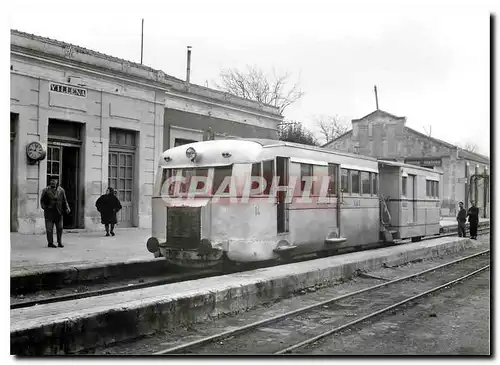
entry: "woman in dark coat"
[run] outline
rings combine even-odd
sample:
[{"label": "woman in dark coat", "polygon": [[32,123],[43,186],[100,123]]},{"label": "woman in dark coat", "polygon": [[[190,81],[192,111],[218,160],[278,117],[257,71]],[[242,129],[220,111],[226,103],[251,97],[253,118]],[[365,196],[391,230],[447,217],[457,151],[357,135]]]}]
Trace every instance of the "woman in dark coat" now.
[{"label": "woman in dark coat", "polygon": [[[113,188],[109,187],[105,195],[100,196],[96,202],[96,206],[97,210],[101,213],[101,223],[104,224],[106,232],[106,236],[114,236],[114,227],[117,222],[116,214],[122,207],[119,199],[115,196],[115,192]],[[111,224],[111,231],[108,229]]]}]

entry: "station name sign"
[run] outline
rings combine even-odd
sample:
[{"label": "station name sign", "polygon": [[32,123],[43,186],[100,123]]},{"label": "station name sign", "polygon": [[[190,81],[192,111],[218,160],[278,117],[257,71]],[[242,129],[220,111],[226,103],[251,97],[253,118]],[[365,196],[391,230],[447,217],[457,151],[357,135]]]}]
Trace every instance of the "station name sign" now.
[{"label": "station name sign", "polygon": [[442,159],[438,158],[439,159],[406,159],[404,163],[409,164],[421,166],[442,166]]},{"label": "station name sign", "polygon": [[62,84],[54,83],[50,83],[50,91],[64,94],[76,96],[86,98],[87,96],[87,91],[86,89]]}]

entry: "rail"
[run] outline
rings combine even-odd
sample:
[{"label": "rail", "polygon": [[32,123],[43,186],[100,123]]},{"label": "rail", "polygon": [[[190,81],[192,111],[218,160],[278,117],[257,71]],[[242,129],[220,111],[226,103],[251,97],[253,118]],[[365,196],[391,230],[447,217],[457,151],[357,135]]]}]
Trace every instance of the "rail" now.
[{"label": "rail", "polygon": [[[484,255],[489,254],[490,250],[485,250],[478,253],[457,259],[450,262],[427,269],[420,272],[392,280],[350,293],[340,296],[332,298],[304,307],[265,319],[243,326],[217,334],[173,347],[162,350],[154,353],[154,355],[161,355],[172,354],[191,350],[231,337],[242,334],[259,327],[283,320],[302,313],[331,304],[338,301],[365,293],[371,292],[381,288],[412,279],[434,271],[443,269]],[[350,322],[344,325],[324,332],[317,336],[312,337],[306,340],[288,347],[277,352],[274,354],[282,354],[289,353],[308,344],[315,342],[322,338],[390,310],[416,299],[449,286],[466,279],[488,269],[490,265],[487,265],[466,275],[424,292],[372,313]]]}]

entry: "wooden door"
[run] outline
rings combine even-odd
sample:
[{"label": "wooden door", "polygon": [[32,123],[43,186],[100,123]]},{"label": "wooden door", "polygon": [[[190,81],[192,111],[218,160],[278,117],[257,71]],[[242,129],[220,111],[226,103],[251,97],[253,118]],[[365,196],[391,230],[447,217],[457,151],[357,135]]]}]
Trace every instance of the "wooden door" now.
[{"label": "wooden door", "polygon": [[133,201],[133,195],[134,159],[134,153],[119,151],[109,153],[109,186],[116,190],[116,195],[120,201],[123,209],[117,214],[117,219],[120,226],[125,227],[131,227],[133,224],[133,210],[134,206]]}]

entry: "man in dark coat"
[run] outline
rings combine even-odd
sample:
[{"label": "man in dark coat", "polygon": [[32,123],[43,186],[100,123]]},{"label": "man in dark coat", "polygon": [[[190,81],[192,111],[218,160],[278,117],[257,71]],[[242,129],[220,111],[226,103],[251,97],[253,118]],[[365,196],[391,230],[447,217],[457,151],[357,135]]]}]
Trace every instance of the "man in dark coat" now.
[{"label": "man in dark coat", "polygon": [[473,207],[469,208],[468,213],[467,212],[470,228],[470,237],[473,239],[477,239],[477,231],[479,219],[479,210],[476,206],[474,201],[471,202],[472,206]]},{"label": "man in dark coat", "polygon": [[56,231],[58,247],[64,247],[62,244],[63,220],[63,213],[69,214],[70,210],[65,193],[64,189],[58,185],[58,178],[50,178],[50,185],[43,190],[41,196],[41,206],[44,211],[45,225],[48,244],[48,247],[56,248],[53,242],[53,226],[56,225]]},{"label": "man in dark coat", "polygon": [[[116,196],[113,188],[109,187],[106,194],[100,196],[96,202],[96,206],[97,210],[101,213],[101,223],[104,224],[106,232],[106,236],[110,236],[115,236],[114,227],[117,222],[116,213],[121,210],[122,206],[119,200]],[[110,231],[109,227],[111,225],[111,231]]]},{"label": "man in dark coat", "polygon": [[459,237],[466,237],[465,228],[466,221],[467,217],[467,212],[464,208],[463,206],[463,202],[459,202],[459,211],[457,215],[458,229],[458,233]]}]

